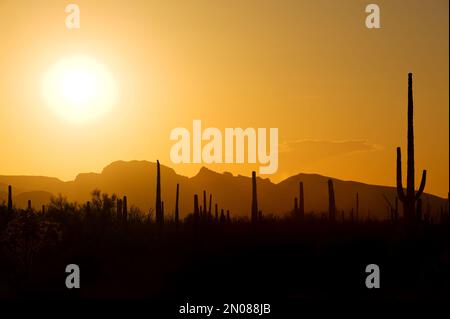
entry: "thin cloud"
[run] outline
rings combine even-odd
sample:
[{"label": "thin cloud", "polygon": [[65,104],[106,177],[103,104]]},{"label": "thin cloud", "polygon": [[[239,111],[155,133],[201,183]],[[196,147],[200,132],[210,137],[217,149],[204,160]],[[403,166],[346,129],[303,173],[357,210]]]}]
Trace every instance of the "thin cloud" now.
[{"label": "thin cloud", "polygon": [[378,145],[370,143],[366,140],[330,140],[308,139],[302,139],[304,140],[288,141],[280,144],[280,157],[284,158],[285,161],[290,162],[290,159],[294,159],[298,162],[304,163],[311,163],[331,157],[339,156],[352,153],[361,152],[367,152],[379,150],[381,147]]}]

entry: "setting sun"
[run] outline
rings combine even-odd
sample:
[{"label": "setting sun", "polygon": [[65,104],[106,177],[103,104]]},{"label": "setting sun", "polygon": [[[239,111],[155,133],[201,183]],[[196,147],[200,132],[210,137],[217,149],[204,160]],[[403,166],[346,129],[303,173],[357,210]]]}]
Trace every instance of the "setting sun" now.
[{"label": "setting sun", "polygon": [[108,112],[116,102],[117,96],[116,84],[111,74],[107,68],[90,57],[84,56],[72,56],[74,57],[65,58],[52,65],[44,76],[43,85],[43,94],[46,102],[50,108],[63,118],[76,123],[83,123],[95,119]]}]

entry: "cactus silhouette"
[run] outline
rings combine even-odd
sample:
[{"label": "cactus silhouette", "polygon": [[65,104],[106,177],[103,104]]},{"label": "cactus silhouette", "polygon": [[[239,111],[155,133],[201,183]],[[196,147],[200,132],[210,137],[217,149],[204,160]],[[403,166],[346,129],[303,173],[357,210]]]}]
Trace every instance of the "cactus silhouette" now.
[{"label": "cactus silhouette", "polygon": [[200,215],[199,210],[198,199],[198,195],[196,194],[194,194],[194,222],[198,222],[200,216],[198,215]]},{"label": "cactus silhouette", "polygon": [[426,181],[426,170],[423,170],[421,182],[417,194],[415,191],[415,185],[414,176],[415,172],[414,163],[414,141],[413,118],[413,104],[412,81],[412,73],[408,73],[408,106],[407,119],[408,123],[407,134],[407,182],[406,193],[404,192],[402,184],[402,171],[401,152],[401,148],[397,146],[397,173],[396,177],[398,198],[403,204],[405,220],[413,221],[415,214],[415,204],[423,193]]},{"label": "cactus silhouette", "polygon": [[299,205],[299,213],[300,219],[303,219],[304,217],[304,193],[303,182],[300,182],[300,188]]},{"label": "cactus silhouette", "polygon": [[31,200],[28,200],[27,206],[27,210],[30,211],[32,210]]},{"label": "cactus silhouette", "polygon": [[396,197],[395,200],[394,216],[394,218],[395,223],[398,219],[398,197]]},{"label": "cactus silhouette", "polygon": [[251,217],[251,221],[254,223],[256,223],[258,219],[258,211],[257,192],[256,177],[256,173],[254,170],[252,173],[252,202]]},{"label": "cactus silhouette", "polygon": [[429,198],[427,201],[426,210],[424,214],[424,220],[426,223],[430,223],[431,219],[432,221],[431,212],[431,206],[429,200]]},{"label": "cactus silhouette", "polygon": [[336,217],[336,213],[335,196],[334,192],[333,183],[331,179],[328,180],[328,185],[329,203],[329,220],[330,222],[334,222]]},{"label": "cactus silhouette", "polygon": [[358,220],[359,218],[359,195],[360,194],[356,193],[356,214],[355,219]]},{"label": "cactus silhouette", "polygon": [[124,219],[123,218],[122,201],[120,198],[117,198],[116,208],[117,214],[117,218],[120,220]]},{"label": "cactus silhouette", "polygon": [[206,192],[207,191],[203,190],[203,204],[202,208],[203,206],[202,214],[203,212],[203,216],[206,220],[207,211],[206,210],[207,205],[206,198]]},{"label": "cactus silhouette", "polygon": [[179,222],[179,184],[177,183],[176,191],[176,195],[175,212],[175,223],[178,224]]},{"label": "cactus silhouette", "polygon": [[224,213],[224,209],[221,209],[220,219],[220,223],[222,224],[226,222],[226,218]]},{"label": "cactus silhouette", "polygon": [[160,164],[158,159],[157,162],[157,170],[156,193],[156,205],[155,209],[156,211],[155,213],[156,221],[158,224],[162,224],[163,222],[162,208],[161,201],[161,193],[160,174]]},{"label": "cactus silhouette", "polygon": [[418,200],[417,198],[416,213],[416,217],[417,221],[421,221],[422,219],[422,200],[420,197]]},{"label": "cactus silhouette", "polygon": [[127,196],[124,196],[122,202],[122,215],[123,221],[127,221],[128,214],[127,205]]},{"label": "cactus silhouette", "polygon": [[211,210],[212,206],[211,208],[212,202],[212,194],[210,194],[209,201],[208,217],[210,220],[212,217],[212,212]]},{"label": "cactus silhouette", "polygon": [[215,207],[215,222],[218,222],[219,220],[218,209],[218,205],[216,202]]},{"label": "cactus silhouette", "polygon": [[11,212],[13,207],[12,194],[12,187],[10,184],[8,187],[8,211]]}]

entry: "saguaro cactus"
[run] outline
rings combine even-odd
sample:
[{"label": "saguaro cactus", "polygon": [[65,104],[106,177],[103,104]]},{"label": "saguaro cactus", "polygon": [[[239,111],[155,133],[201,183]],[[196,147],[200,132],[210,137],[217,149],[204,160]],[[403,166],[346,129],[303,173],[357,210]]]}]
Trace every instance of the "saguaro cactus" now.
[{"label": "saguaro cactus", "polygon": [[396,197],[395,200],[394,216],[394,221],[397,221],[398,219],[398,197]]},{"label": "saguaro cactus", "polygon": [[224,209],[221,209],[220,219],[220,223],[225,223],[226,221],[225,212],[224,214]]},{"label": "saguaro cactus", "polygon": [[447,218],[449,216],[444,213],[444,209],[441,205],[440,210],[440,223],[443,224],[447,221]]},{"label": "saguaro cactus", "polygon": [[32,207],[31,200],[28,200],[27,210],[30,211],[32,210]]},{"label": "saguaro cactus", "polygon": [[356,215],[355,219],[358,220],[359,218],[359,195],[360,194],[356,193]]},{"label": "saguaro cactus", "polygon": [[124,196],[122,202],[122,217],[124,221],[127,221],[128,214],[127,205],[127,196]]},{"label": "saguaro cactus", "polygon": [[252,171],[252,202],[251,217],[251,221],[254,223],[256,223],[258,219],[258,210],[257,195],[256,176],[256,172],[254,171]]},{"label": "saguaro cactus", "polygon": [[415,204],[422,194],[423,193],[426,181],[426,170],[423,170],[421,182],[418,190],[416,194],[414,187],[415,187],[414,175],[415,171],[414,164],[414,141],[413,118],[413,104],[412,81],[412,74],[408,73],[408,112],[407,119],[408,117],[407,140],[407,182],[406,193],[404,192],[402,184],[402,177],[401,148],[397,146],[397,173],[396,177],[397,185],[397,192],[399,200],[403,203],[404,213],[405,220],[411,221],[415,219]]},{"label": "saguaro cactus", "polygon": [[122,202],[123,201],[119,198],[117,198],[116,205],[117,217],[119,220],[123,219]]},{"label": "saguaro cactus", "polygon": [[198,195],[196,194],[194,194],[194,222],[198,222],[199,218],[199,210],[198,199]]},{"label": "saguaro cactus", "polygon": [[207,214],[207,207],[206,192],[207,191],[203,190],[203,216],[206,220]]},{"label": "saguaro cactus", "polygon": [[208,218],[211,219],[212,217],[212,210],[211,212],[212,206],[212,194],[210,194],[209,199],[209,205],[208,214]]},{"label": "saguaro cactus", "polygon": [[176,191],[176,195],[175,212],[175,223],[178,224],[179,220],[179,184],[177,183]]},{"label": "saguaro cactus", "polygon": [[424,220],[427,224],[431,222],[432,221],[431,210],[431,206],[428,198],[426,205],[426,209],[425,212],[423,216],[424,216]]},{"label": "saguaro cactus", "polygon": [[155,214],[156,222],[159,224],[161,224],[163,219],[162,212],[161,197],[161,193],[160,174],[160,164],[158,159],[157,162],[157,170],[156,193],[156,199]]},{"label": "saguaro cactus", "polygon": [[12,187],[10,184],[8,187],[8,211],[11,212],[13,207],[12,196]]},{"label": "saguaro cactus", "polygon": [[301,219],[305,218],[304,217],[304,193],[303,182],[300,182],[300,186],[299,209],[299,214]]},{"label": "saguaro cactus", "polygon": [[328,185],[329,203],[329,220],[330,222],[334,222],[336,217],[336,213],[335,196],[334,192],[333,183],[331,179],[328,180]]},{"label": "saguaro cactus", "polygon": [[421,221],[422,219],[423,214],[422,211],[422,200],[420,197],[418,200],[417,198],[416,213],[416,217],[417,221]]},{"label": "saguaro cactus", "polygon": [[215,221],[218,222],[219,220],[218,209],[218,205],[216,202],[215,207]]}]

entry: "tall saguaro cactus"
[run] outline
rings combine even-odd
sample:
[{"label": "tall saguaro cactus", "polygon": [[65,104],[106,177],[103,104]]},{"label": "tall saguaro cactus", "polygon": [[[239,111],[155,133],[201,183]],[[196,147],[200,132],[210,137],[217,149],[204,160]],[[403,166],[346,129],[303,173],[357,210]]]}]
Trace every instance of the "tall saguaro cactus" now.
[{"label": "tall saguaro cactus", "polygon": [[210,194],[209,199],[209,205],[208,214],[208,218],[211,219],[212,217],[212,210],[211,212],[212,206],[212,194]]},{"label": "tall saguaro cactus", "polygon": [[206,195],[206,190],[203,190],[203,218],[206,219],[207,217],[207,209],[206,211],[207,206]]},{"label": "tall saguaro cactus", "polygon": [[256,223],[258,219],[258,211],[257,194],[256,177],[256,173],[254,170],[252,173],[252,202],[251,217],[251,221],[254,223]]},{"label": "tall saguaro cactus", "polygon": [[418,221],[422,220],[422,215],[423,217],[422,210],[422,200],[420,197],[417,201],[416,210],[416,217]]},{"label": "tall saguaro cactus", "polygon": [[157,162],[157,172],[156,191],[156,199],[155,216],[157,224],[162,224],[163,220],[162,212],[161,195],[160,173],[160,164],[158,159]]},{"label": "tall saguaro cactus", "polygon": [[304,217],[304,193],[303,182],[300,182],[299,206],[299,214],[301,219],[305,218]]},{"label": "tall saguaro cactus", "polygon": [[395,200],[394,216],[394,221],[397,221],[398,219],[398,197],[396,197]]},{"label": "tall saguaro cactus", "polygon": [[124,219],[123,218],[122,207],[122,200],[119,198],[117,198],[116,203],[117,218],[120,220]]},{"label": "tall saguaro cactus", "polygon": [[8,187],[8,211],[11,212],[13,207],[12,196],[12,187],[10,184]]},{"label": "tall saguaro cactus", "polygon": [[194,194],[194,212],[193,214],[194,218],[194,222],[198,222],[200,213],[199,212],[198,195],[196,194]]},{"label": "tall saguaro cactus", "polygon": [[127,198],[127,196],[123,196],[122,205],[122,215],[123,221],[127,221],[128,215]]},{"label": "tall saguaro cactus", "polygon": [[220,218],[219,222],[222,224],[226,222],[226,218],[225,216],[224,209],[221,209]]},{"label": "tall saguaro cactus", "polygon": [[414,163],[414,141],[413,118],[413,104],[412,81],[412,73],[408,73],[408,109],[407,116],[408,120],[407,137],[407,183],[406,192],[404,192],[402,184],[402,173],[401,152],[401,148],[397,146],[397,173],[396,177],[397,185],[397,192],[399,200],[403,203],[405,219],[409,221],[416,219],[415,206],[416,201],[419,200],[424,190],[426,179],[426,170],[423,170],[421,182],[417,194],[414,190],[415,184],[414,176],[415,172]]},{"label": "tall saguaro cactus", "polygon": [[333,183],[331,179],[329,179],[328,182],[329,203],[329,218],[330,222],[334,222],[336,217],[336,213],[335,196],[334,192]]},{"label": "tall saguaro cactus", "polygon": [[356,196],[356,220],[360,219],[359,218],[359,194],[357,191]]},{"label": "tall saguaro cactus", "polygon": [[179,184],[177,183],[176,191],[176,195],[175,212],[175,223],[178,224],[179,222]]}]

